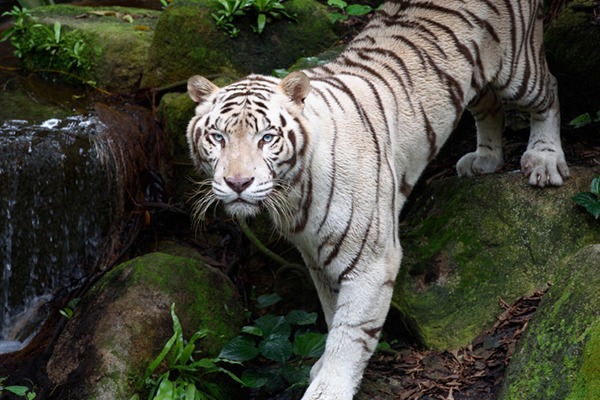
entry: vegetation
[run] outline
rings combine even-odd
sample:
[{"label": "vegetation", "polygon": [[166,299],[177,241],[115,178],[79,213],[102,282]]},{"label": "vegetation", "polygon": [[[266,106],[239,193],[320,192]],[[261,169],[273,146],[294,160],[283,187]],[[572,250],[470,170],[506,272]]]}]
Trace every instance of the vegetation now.
[{"label": "vegetation", "polygon": [[26,386],[3,386],[3,382],[7,379],[5,378],[0,378],[0,396],[5,392],[11,393],[17,396],[23,397],[24,399],[31,400],[35,399],[37,395],[35,391]]},{"label": "vegetation", "polygon": [[342,0],[328,0],[327,4],[335,9],[340,11],[331,12],[328,14],[332,22],[345,21],[351,16],[359,16],[367,14],[373,11],[373,8],[368,5],[357,4],[353,4],[349,5],[346,1]]},{"label": "vegetation", "polygon": [[60,310],[59,311],[60,314],[66,318],[69,319],[73,316],[74,310],[79,302],[81,298],[72,298],[68,303],[66,307]]},{"label": "vegetation", "polygon": [[[171,314],[173,322],[173,335],[168,341],[157,358],[149,365],[142,379],[135,385],[138,392],[145,388],[150,390],[148,400],[170,400],[174,399],[197,400],[220,400],[222,391],[218,385],[207,380],[205,376],[219,372],[224,373],[240,383],[242,383],[236,376],[227,369],[217,366],[217,362],[228,361],[215,358],[205,358],[195,359],[196,342],[209,335],[209,330],[201,329],[194,333],[188,341],[184,339],[181,324],[175,312],[175,304],[171,305]],[[155,373],[164,360],[168,369],[157,377]],[[141,396],[135,393],[130,400],[138,400]]]},{"label": "vegetation", "polygon": [[587,211],[597,220],[600,216],[600,175],[592,180],[589,192],[584,192],[576,194],[573,198],[576,203],[586,208]]},{"label": "vegetation", "polygon": [[[308,313],[302,310],[293,310],[285,316],[277,316],[268,314],[256,319],[253,325],[243,327],[240,335],[225,344],[218,358],[232,362],[246,363],[241,379],[245,387],[260,388],[269,392],[274,392],[308,385],[311,366],[324,352],[326,336],[309,328],[315,324],[317,317],[316,313]],[[265,306],[273,304],[280,299],[277,295],[259,297],[259,305]]]},{"label": "vegetation", "polygon": [[252,13],[256,15],[256,24],[252,26],[253,31],[259,34],[262,33],[267,23],[274,19],[286,18],[293,21],[297,21],[295,17],[288,13],[280,0],[218,0],[218,10],[212,16],[216,23],[217,27],[221,29],[231,37],[235,37],[240,33],[240,29],[233,24],[235,18],[246,15],[248,13]]},{"label": "vegetation", "polygon": [[66,32],[58,21],[51,28],[42,24],[34,24],[30,22],[31,14],[28,9],[15,6],[11,11],[5,12],[2,16],[11,16],[14,20],[13,26],[2,34],[0,41],[10,40],[16,56],[26,63],[27,59],[44,59],[45,68],[39,72],[63,74],[75,81],[83,82],[95,87],[95,82],[88,79],[92,68],[90,57],[91,50],[79,33],[72,31]]},{"label": "vegetation", "polygon": [[[224,373],[244,387],[256,389],[262,388],[272,392],[307,385],[311,366],[324,351],[326,335],[313,331],[307,327],[315,324],[318,315],[300,310],[293,310],[286,317],[267,314],[257,319],[252,326],[243,326],[240,335],[226,343],[217,358],[196,358],[196,343],[210,333],[207,329],[199,329],[187,342],[183,336],[182,327],[172,304],[173,335],[164,346],[161,352],[149,365],[142,379],[136,383],[136,392],[129,400],[140,400],[140,394],[144,389],[149,391],[148,400],[169,400],[174,399],[197,400],[218,400],[224,397],[220,386],[206,379],[209,374]],[[281,300],[278,295],[259,296],[258,307],[265,308]],[[230,370],[219,365],[223,363],[246,367],[240,378]],[[165,369],[166,364],[166,371],[157,375],[158,370]]]},{"label": "vegetation", "polygon": [[596,116],[592,117],[589,113],[585,113],[578,116],[573,119],[569,122],[569,125],[574,128],[580,128],[595,122],[600,122],[600,110],[596,112]]}]

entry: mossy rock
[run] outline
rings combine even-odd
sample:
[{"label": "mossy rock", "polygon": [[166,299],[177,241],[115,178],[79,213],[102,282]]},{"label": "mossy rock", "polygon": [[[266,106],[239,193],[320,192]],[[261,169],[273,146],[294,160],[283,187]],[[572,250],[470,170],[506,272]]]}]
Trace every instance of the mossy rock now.
[{"label": "mossy rock", "polygon": [[[219,271],[204,264],[187,250],[172,245],[162,246],[165,251],[181,255],[173,255],[159,252],[145,255],[124,263],[107,273],[83,298],[59,339],[47,366],[47,372],[50,379],[57,387],[52,398],[60,399],[75,398],[82,400],[90,399],[129,399],[134,393],[135,379],[141,379],[152,360],[157,357],[173,333],[173,324],[170,313],[171,304],[175,303],[175,311],[182,323],[184,338],[189,339],[194,332],[202,328],[208,328],[212,333],[196,343],[199,357],[216,357],[224,342],[238,334],[243,321],[243,309],[232,283]],[[223,399],[237,398],[225,390]],[[230,388],[236,388],[238,384],[232,384]]]},{"label": "mossy rock", "polygon": [[274,20],[268,23],[261,34],[254,33],[250,26],[256,22],[249,16],[234,20],[234,24],[241,29],[241,33],[233,39],[217,28],[214,20],[211,15],[216,9],[215,3],[208,1],[189,1],[181,0],[175,2],[165,9],[158,22],[144,78],[142,82],[142,87],[159,87],[186,80],[192,75],[199,74],[215,80],[217,84],[222,85],[252,72],[268,74],[275,68],[287,67],[300,57],[316,54],[334,44],[336,39],[331,23],[323,6],[312,0],[292,0],[285,2],[287,12],[297,17],[297,23],[286,19]]},{"label": "mossy rock", "polygon": [[557,18],[550,24],[545,33],[545,42],[546,56],[551,70],[557,77],[559,84],[559,97],[561,101],[561,108],[564,120],[568,121],[584,112],[588,112],[593,115],[600,110],[600,96],[589,95],[600,91],[600,30],[594,22],[596,17],[593,12],[596,6],[594,1],[586,0],[572,0],[565,8]]},{"label": "mossy rock", "polygon": [[[137,89],[142,78],[150,44],[160,12],[151,10],[119,7],[85,7],[65,5],[55,5],[36,8],[30,12],[32,17],[28,22],[29,27],[19,42],[25,49],[23,63],[27,70],[51,74],[55,77],[74,83],[88,82],[102,89],[114,92],[129,92]],[[57,44],[52,42],[55,32],[56,23],[60,24],[60,39]],[[39,23],[44,27],[33,27]],[[50,43],[50,49],[44,49]]]},{"label": "mossy rock", "polygon": [[171,153],[175,161],[184,162],[191,162],[189,155],[189,148],[187,142],[187,126],[189,122],[194,116],[194,110],[196,106],[187,93],[167,93],[161,99],[159,106],[159,116],[163,127],[168,139]]},{"label": "mossy rock", "polygon": [[557,269],[562,271],[560,278],[544,297],[537,311],[520,341],[508,367],[499,400],[596,400],[600,393],[600,290],[600,244],[585,247],[574,255],[562,261]]},{"label": "mossy rock", "polygon": [[548,283],[556,282],[563,272],[556,268],[560,259],[574,253],[584,246],[598,241],[600,225],[571,199],[574,194],[589,190],[589,185],[596,172],[574,169],[573,176],[561,188],[531,188],[521,174],[500,174],[468,179],[452,178],[434,182],[419,199],[402,225],[401,240],[404,251],[404,259],[396,285],[390,317],[392,325],[399,318],[420,342],[426,346],[443,349],[457,348],[467,344],[484,329],[492,326],[499,311],[498,299],[502,298],[509,304],[522,295],[529,294]]}]

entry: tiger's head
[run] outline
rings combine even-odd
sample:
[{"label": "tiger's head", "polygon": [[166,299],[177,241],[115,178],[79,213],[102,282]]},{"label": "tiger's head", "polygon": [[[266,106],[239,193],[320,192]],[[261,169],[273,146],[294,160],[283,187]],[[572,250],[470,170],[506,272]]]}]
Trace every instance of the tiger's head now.
[{"label": "tiger's head", "polygon": [[305,99],[311,88],[309,79],[303,72],[293,72],[282,80],[259,75],[253,75],[221,89],[202,76],[193,76],[188,81],[188,94],[198,105],[187,129],[187,136],[191,157],[196,167],[208,173],[211,190],[197,192],[202,193],[194,205],[197,213],[203,214],[214,201],[221,201],[230,215],[242,217],[255,215],[263,206],[273,209],[281,208],[285,191],[301,172],[308,141],[305,118],[302,114]]}]

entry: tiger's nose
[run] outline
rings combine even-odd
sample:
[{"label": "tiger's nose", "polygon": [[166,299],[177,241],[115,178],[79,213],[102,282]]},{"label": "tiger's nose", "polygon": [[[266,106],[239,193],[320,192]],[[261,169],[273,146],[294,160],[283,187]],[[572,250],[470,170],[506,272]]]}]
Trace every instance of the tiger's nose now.
[{"label": "tiger's nose", "polygon": [[254,177],[251,178],[234,176],[235,177],[229,177],[225,178],[225,181],[228,186],[237,193],[241,193],[251,185],[254,181]]}]

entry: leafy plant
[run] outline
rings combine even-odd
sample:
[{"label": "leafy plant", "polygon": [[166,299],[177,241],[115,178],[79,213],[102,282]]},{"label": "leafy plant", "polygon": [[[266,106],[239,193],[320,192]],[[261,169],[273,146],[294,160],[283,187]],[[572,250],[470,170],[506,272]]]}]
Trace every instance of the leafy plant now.
[{"label": "leafy plant", "polygon": [[331,7],[340,10],[335,12],[330,12],[328,15],[332,22],[345,21],[351,16],[359,16],[367,14],[373,11],[373,8],[368,5],[357,4],[353,4],[349,5],[346,1],[342,0],[328,0],[327,4]]},{"label": "leafy plant", "polygon": [[296,22],[296,18],[287,12],[281,0],[217,0],[217,4],[221,7],[215,13],[211,14],[218,28],[222,30],[231,37],[235,37],[240,33],[240,29],[235,26],[233,22],[236,17],[243,16],[252,11],[256,14],[256,25],[251,28],[257,33],[262,33],[267,23],[274,18],[279,19],[283,17]]},{"label": "leafy plant", "polygon": [[28,8],[30,9],[43,6],[49,5],[53,5],[56,3],[52,0],[18,0],[18,3],[24,8]]},{"label": "leafy plant", "polygon": [[[206,337],[210,332],[206,329],[201,329],[194,333],[188,342],[184,339],[181,324],[175,312],[174,303],[171,307],[171,315],[173,322],[173,334],[160,353],[148,367],[142,379],[136,386],[138,393],[143,387],[150,388],[149,400],[171,400],[175,399],[190,400],[218,400],[222,397],[220,388],[217,384],[210,382],[205,379],[207,375],[219,372],[224,373],[243,385],[243,382],[227,369],[218,366],[217,362],[229,362],[218,358],[201,358],[197,360],[195,356],[196,342]],[[166,363],[167,370],[158,376],[154,374],[162,363]],[[139,394],[135,394],[130,400],[139,400]]]},{"label": "leafy plant", "polygon": [[573,119],[569,122],[569,125],[574,128],[580,128],[584,126],[588,125],[594,122],[600,122],[600,110],[596,112],[596,116],[592,117],[589,113],[585,113],[578,116]]},{"label": "leafy plant", "polygon": [[22,60],[25,67],[34,70],[41,72],[61,73],[77,81],[81,81],[94,87],[96,83],[88,79],[92,68],[90,59],[91,49],[85,43],[80,33],[73,31],[65,31],[59,21],[51,27],[41,24],[31,24],[31,14],[27,8],[14,7],[11,11],[5,12],[2,16],[11,16],[14,20],[13,26],[2,34],[0,41],[10,40],[14,50],[14,54]]},{"label": "leafy plant", "polygon": [[37,395],[35,391],[26,386],[2,386],[6,378],[0,378],[0,396],[4,392],[8,392],[13,394],[24,398],[28,400],[32,400],[36,398]]},{"label": "leafy plant", "polygon": [[69,302],[66,307],[60,310],[59,311],[60,314],[66,318],[69,319],[73,316],[74,310],[79,302],[80,298],[74,298],[69,301]]},{"label": "leafy plant", "polygon": [[21,8],[14,6],[12,10],[3,13],[2,16],[11,16],[14,20],[13,26],[9,29],[3,32],[0,38],[0,42],[6,41],[7,39],[11,38],[11,44],[14,49],[14,53],[17,57],[22,58],[25,51],[24,47],[19,38],[22,37],[27,29],[26,20],[32,16],[27,8]]},{"label": "leafy plant", "polygon": [[[241,378],[244,385],[251,388],[263,388],[273,391],[307,385],[311,366],[323,353],[325,346],[326,335],[308,330],[306,327],[315,323],[317,318],[316,313],[308,313],[302,310],[293,310],[286,316],[265,315],[257,319],[253,325],[243,327],[239,336],[227,342],[220,353],[219,358],[233,362],[245,363],[246,368],[243,372]],[[273,303],[275,297],[259,298],[264,304]]]},{"label": "leafy plant", "polygon": [[253,30],[259,34],[262,33],[267,22],[272,18],[279,19],[283,17],[296,22],[296,18],[285,11],[285,7],[280,0],[250,0],[250,3],[257,13],[257,20],[256,27],[253,26]]},{"label": "leafy plant", "polygon": [[590,187],[590,192],[582,192],[575,195],[573,199],[576,203],[586,208],[587,211],[597,220],[600,216],[600,175],[592,180]]},{"label": "leafy plant", "polygon": [[216,23],[217,27],[221,29],[231,37],[235,37],[239,34],[240,30],[233,25],[233,19],[237,16],[241,16],[245,15],[244,10],[249,7],[249,0],[218,0],[218,4],[222,7],[215,12],[211,14]]}]

